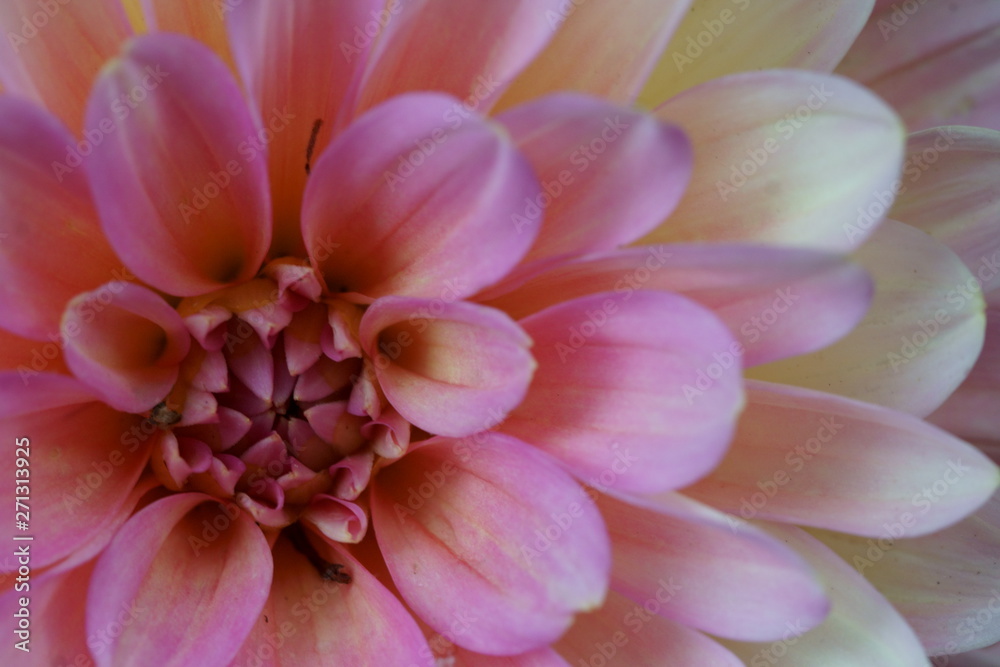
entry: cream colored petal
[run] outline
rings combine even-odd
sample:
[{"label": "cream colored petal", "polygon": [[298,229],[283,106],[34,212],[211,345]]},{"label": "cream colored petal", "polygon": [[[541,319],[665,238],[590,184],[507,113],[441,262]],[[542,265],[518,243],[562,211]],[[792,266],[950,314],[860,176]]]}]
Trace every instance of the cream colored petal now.
[{"label": "cream colored petal", "polygon": [[701,83],[733,73],[755,70],[788,67],[832,72],[861,30],[871,11],[873,0],[835,0],[824,2],[813,0],[698,0],[687,14],[664,51],[639,97],[639,105],[653,108],[680,92]]},{"label": "cream colored petal", "polygon": [[733,75],[693,88],[657,109],[656,116],[681,126],[692,141],[695,164],[691,182],[677,210],[662,225],[644,238],[641,243],[668,243],[686,241],[750,241],[812,247],[829,251],[847,251],[861,244],[894,201],[891,189],[898,177],[906,138],[896,113],[868,91],[844,78],[796,70],[776,70]]},{"label": "cream colored petal", "polygon": [[869,314],[851,334],[824,350],[755,368],[748,372],[749,377],[826,391],[924,416],[936,409],[965,379],[982,349],[985,329],[985,306],[975,279],[958,257],[944,245],[910,226],[888,220],[854,256],[873,276],[877,289]]}]

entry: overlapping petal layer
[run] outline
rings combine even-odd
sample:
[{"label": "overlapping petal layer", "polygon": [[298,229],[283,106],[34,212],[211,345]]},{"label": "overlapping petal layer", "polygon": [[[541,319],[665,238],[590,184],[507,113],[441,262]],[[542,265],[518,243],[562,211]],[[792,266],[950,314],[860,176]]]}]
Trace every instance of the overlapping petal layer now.
[{"label": "overlapping petal layer", "polygon": [[5,329],[28,337],[44,339],[57,333],[63,308],[74,295],[115,278],[126,277],[101,231],[87,185],[75,137],[53,117],[36,106],[9,96],[0,97],[0,116],[5,120],[0,126],[0,323]]},{"label": "overlapping petal layer", "polygon": [[[996,490],[1000,480],[997,468],[975,448],[916,418],[868,404],[787,386],[748,382],[748,404],[728,456],[707,478],[684,490],[686,494],[746,519],[760,518],[821,527],[872,537],[885,535],[890,525],[902,524],[908,536],[925,535],[948,526],[981,506]],[[782,424],[778,434],[773,424]]]},{"label": "overlapping petal layer", "polygon": [[924,0],[920,2],[880,2],[837,71],[868,86],[898,110],[911,132],[942,125],[961,124],[1000,129],[1000,10],[1000,6],[988,0]]},{"label": "overlapping petal layer", "polygon": [[183,36],[159,33],[130,42],[121,56],[103,69],[88,103],[85,127],[100,138],[89,159],[88,173],[105,234],[132,273],[160,290],[180,296],[196,295],[251,278],[258,272],[271,238],[270,196],[266,184],[266,160],[250,147],[257,132],[241,92],[227,67],[204,45]]},{"label": "overlapping petal layer", "polygon": [[655,111],[658,117],[681,126],[694,145],[695,167],[691,182],[677,210],[660,227],[645,238],[646,242],[747,240],[843,251],[858,247],[873,227],[852,234],[851,222],[884,192],[890,191],[902,163],[904,140],[902,124],[889,106],[863,88],[843,78],[792,70],[776,70],[733,75],[699,85],[667,101]]},{"label": "overlapping petal layer", "polygon": [[963,382],[983,346],[985,322],[982,294],[975,288],[975,279],[963,263],[948,247],[908,225],[888,220],[854,256],[873,276],[876,288],[873,305],[858,327],[834,345],[814,353],[784,360],[749,371],[749,377],[826,391],[924,416],[933,411]]},{"label": "overlapping petal layer", "polygon": [[690,483],[710,470],[724,454],[742,404],[739,355],[730,332],[709,311],[679,295],[643,290],[623,295],[603,292],[550,307],[520,322],[534,342],[533,354],[539,366],[525,399],[499,428],[558,457],[576,475],[589,482],[640,493],[666,490]]},{"label": "overlapping petal layer", "polygon": [[743,349],[743,364],[748,367],[821,349],[844,336],[861,320],[868,308],[873,287],[865,271],[842,256],[803,249],[731,244],[676,244],[639,247],[562,262],[522,280],[503,283],[477,297],[519,319],[573,298],[610,291],[625,301],[638,289],[669,291],[680,294],[708,308],[727,325]]},{"label": "overlapping petal layer", "polygon": [[[32,568],[42,568],[68,556],[83,545],[106,524],[113,523],[121,512],[131,512],[126,500],[145,466],[156,432],[155,428],[143,429],[141,417],[118,413],[102,403],[81,383],[74,378],[48,373],[32,377],[27,383],[16,372],[0,373],[0,433],[11,448],[11,454],[0,461],[3,477],[0,487],[11,499],[18,497],[39,499],[29,505],[28,518],[22,519],[29,525],[34,539],[31,562]],[[29,474],[18,474],[16,470],[29,468]],[[21,480],[28,478],[28,488]]]},{"label": "overlapping petal layer", "polygon": [[234,658],[268,598],[273,566],[269,544],[254,521],[231,503],[224,505],[203,494],[178,494],[157,501],[130,518],[98,560],[87,597],[87,632],[92,635],[113,621],[123,607],[134,609],[134,621],[122,630],[103,655],[96,656],[98,666],[125,665],[141,662],[181,666],[197,661],[220,665]]},{"label": "overlapping petal layer", "polygon": [[486,654],[517,654],[547,645],[565,632],[575,613],[599,607],[604,597],[610,565],[609,541],[599,514],[576,483],[543,454],[507,435],[484,433],[462,440],[434,439],[380,472],[374,481],[371,502],[374,527],[383,557],[404,600],[429,625],[444,635],[457,619],[465,619],[463,632],[453,640],[462,647]]},{"label": "overlapping petal layer", "polygon": [[522,259],[537,233],[539,222],[517,227],[512,216],[525,199],[534,199],[540,189],[529,165],[502,134],[477,116],[464,119],[456,113],[458,101],[440,94],[414,94],[396,97],[366,114],[335,141],[316,164],[305,193],[302,229],[310,259],[322,274],[330,292],[357,292],[371,299],[390,294],[454,300],[462,298],[498,280]]}]

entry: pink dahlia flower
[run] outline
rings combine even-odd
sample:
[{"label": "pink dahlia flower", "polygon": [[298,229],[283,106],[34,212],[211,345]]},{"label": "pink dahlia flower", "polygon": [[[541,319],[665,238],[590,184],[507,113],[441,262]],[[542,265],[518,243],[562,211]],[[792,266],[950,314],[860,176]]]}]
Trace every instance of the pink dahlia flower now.
[{"label": "pink dahlia flower", "polygon": [[[5,498],[20,498],[0,605],[16,630],[2,648],[11,663],[128,665],[737,664],[924,664],[925,649],[885,584],[870,583],[834,551],[898,528],[915,543],[939,529],[960,530],[998,487],[997,468],[971,446],[921,420],[964,381],[983,341],[982,299],[964,301],[935,332],[933,349],[893,366],[884,346],[935,314],[933,296],[969,271],[946,245],[885,217],[904,158],[903,125],[885,103],[846,78],[801,70],[731,73],[776,65],[831,71],[863,26],[868,13],[789,2],[788,18],[742,3],[609,3],[521,2],[485,7],[450,0],[264,3],[257,1],[37,4],[16,0],[0,8],[10,48],[0,53],[0,207],[1,433],[13,452],[0,460]],[[760,41],[777,25],[798,39]]]}]

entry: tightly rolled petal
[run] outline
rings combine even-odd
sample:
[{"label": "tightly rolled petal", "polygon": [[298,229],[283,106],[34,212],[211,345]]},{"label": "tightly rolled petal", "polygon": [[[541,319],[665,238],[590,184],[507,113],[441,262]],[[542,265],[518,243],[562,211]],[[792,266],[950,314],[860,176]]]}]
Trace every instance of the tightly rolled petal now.
[{"label": "tightly rolled petal", "polygon": [[826,394],[784,386],[750,381],[748,385],[748,403],[727,458],[707,477],[688,489],[684,493],[745,519],[765,518],[876,537],[886,535],[891,526],[901,524],[908,538],[928,534],[956,522],[983,504],[1000,484],[997,467],[973,447],[910,415]]},{"label": "tightly rolled petal", "polygon": [[81,163],[71,159],[77,149],[77,142],[71,133],[48,113],[33,104],[4,95],[0,100],[0,266],[0,326],[28,337],[42,339],[57,332],[62,311],[67,301],[81,291],[93,288],[115,277],[124,277],[119,262],[102,234]]},{"label": "tightly rolled petal", "polygon": [[499,105],[505,107],[531,100],[557,90],[571,90],[595,95],[623,104],[631,105],[660,53],[688,7],[687,0],[621,0],[613,4],[583,2],[559,3],[557,9],[546,14],[547,27],[556,33],[548,47],[515,82]]},{"label": "tightly rolled petal", "polygon": [[951,250],[922,232],[902,223],[888,220],[854,256],[874,277],[876,292],[871,308],[857,328],[834,345],[809,355],[791,358],[749,371],[750,377],[820,390],[890,407],[924,417],[940,406],[968,375],[983,345],[985,327],[984,306],[977,280]]},{"label": "tightly rolled petal", "polygon": [[[554,32],[550,17],[559,11],[561,0],[509,0],[503,3],[470,3],[463,0],[392,0],[371,13],[370,20],[363,28],[376,33],[379,38],[366,73],[359,101],[359,108],[364,110],[399,93],[426,90],[440,91],[463,99],[464,115],[477,111],[485,113],[510,84],[512,79],[548,44]],[[349,44],[344,56],[354,56],[350,48]]]},{"label": "tightly rolled petal", "polygon": [[[268,599],[245,643],[236,656],[237,665],[336,665],[412,665],[416,667],[434,667],[431,651],[416,622],[400,601],[344,549],[329,547],[330,553],[352,580],[346,584],[323,578],[312,563],[285,538],[279,538],[274,547],[274,578]],[[286,634],[287,641],[276,650],[272,638],[275,632],[282,633],[287,627],[295,630]]]},{"label": "tightly rolled petal", "polygon": [[608,250],[640,238],[668,216],[680,200],[691,173],[691,147],[680,129],[658,121],[654,117],[625,110],[599,99],[579,95],[559,94],[524,104],[496,118],[507,128],[519,150],[529,159],[544,189],[536,199],[521,202],[516,223],[528,226],[541,222],[541,231],[526,260],[558,255]]},{"label": "tightly rolled petal", "polygon": [[[156,428],[144,430],[141,417],[119,413],[100,402],[83,384],[68,376],[44,374],[32,378],[26,386],[17,373],[0,373],[0,434],[11,447],[11,455],[0,460],[3,477],[0,487],[11,499],[26,493],[15,492],[24,476],[17,476],[18,457],[30,462],[30,495],[40,501],[30,505],[30,527],[33,538],[31,566],[41,568],[71,554],[101,530],[102,526],[115,521],[146,463],[151,445],[156,439]],[[24,451],[14,452],[15,445]]]},{"label": "tightly rolled petal", "polygon": [[168,293],[183,296],[196,295],[251,278],[259,270],[270,241],[271,218],[265,158],[259,154],[255,126],[242,94],[226,66],[207,47],[180,35],[159,33],[134,39],[121,56],[102,70],[87,107],[86,128],[102,139],[94,149],[88,173],[106,235],[129,268],[144,281]]},{"label": "tightly rolled petal", "polygon": [[578,485],[543,454],[509,436],[485,433],[463,440],[436,439],[381,471],[374,480],[371,498],[372,516],[378,543],[395,584],[410,607],[430,626],[444,635],[461,618],[465,632],[455,634],[456,644],[479,653],[512,655],[547,646],[567,629],[575,613],[599,607],[605,594],[610,563],[610,551],[603,522]]},{"label": "tightly rolled petal", "polygon": [[87,600],[87,631],[90,636],[117,619],[123,608],[131,609],[133,619],[101,654],[94,656],[99,666],[142,664],[224,664],[234,658],[268,598],[273,566],[269,545],[254,520],[230,503],[224,505],[208,495],[191,493],[175,495],[156,501],[129,519],[97,561]]},{"label": "tightly rolled petal", "polygon": [[903,189],[899,194],[891,214],[893,218],[923,230],[958,254],[986,293],[1000,288],[1000,163],[1000,132],[978,128],[952,126],[920,132],[909,136],[903,174]]},{"label": "tightly rolled petal", "polygon": [[819,531],[815,535],[849,562],[889,600],[916,632],[929,655],[954,654],[988,646],[1000,641],[1000,624],[995,621],[1000,609],[1000,580],[996,568],[996,555],[1000,550],[1000,496],[995,496],[975,514],[955,525],[929,536],[912,539],[906,534],[885,535],[876,542],[845,534]]},{"label": "tightly rolled petal", "polygon": [[712,665],[718,667],[742,667],[743,663],[724,647],[697,631],[656,614],[674,594],[669,582],[664,582],[644,601],[637,603],[612,590],[601,609],[578,617],[569,631],[556,644],[557,650],[573,665],[592,664],[596,655],[610,655],[624,665],[656,665],[662,667],[687,667],[691,665]]},{"label": "tightly rolled petal", "polygon": [[994,2],[979,0],[926,0],[915,5],[880,2],[837,71],[868,86],[897,109],[912,132],[937,126],[956,124],[1000,129],[1000,7]]},{"label": "tightly rolled petal", "polygon": [[475,292],[504,276],[522,259],[537,234],[538,222],[518,226],[512,217],[526,199],[534,199],[540,190],[530,165],[496,129],[477,117],[464,118],[456,112],[457,100],[438,94],[425,93],[399,96],[375,108],[356,122],[329,147],[316,165],[306,189],[303,216],[303,233],[309,256],[332,292],[358,292],[371,299],[390,294],[455,300]]},{"label": "tightly rolled petal", "polygon": [[882,200],[883,215],[892,201],[891,187],[899,174],[905,139],[902,125],[890,107],[866,90],[843,78],[792,70],[778,70],[734,75],[703,84],[668,101],[656,111],[659,117],[682,126],[695,148],[695,168],[692,181],[677,211],[646,238],[647,242],[745,240],[813,247],[826,250],[848,250],[862,243],[878,220],[860,227],[852,224],[867,207]]},{"label": "tightly rolled petal", "polygon": [[123,412],[139,413],[150,409],[165,398],[177,380],[180,363],[187,354],[190,346],[190,336],[180,316],[161,297],[147,289],[133,284],[117,282],[105,284],[96,290],[80,295],[71,301],[63,317],[61,331],[65,343],[64,352],[67,363],[74,373],[98,393],[106,403]]},{"label": "tightly rolled petal", "polygon": [[463,302],[454,303],[397,297],[385,297],[372,304],[362,319],[359,334],[366,353],[374,362],[376,376],[389,402],[406,420],[431,433],[459,437],[486,430],[501,421],[525,396],[536,365],[529,351],[531,340],[515,322],[499,311]]},{"label": "tightly rolled petal", "polygon": [[[353,0],[349,2],[314,0],[275,3],[268,0],[244,0],[227,4],[226,25],[236,64],[254,106],[254,110],[268,143],[268,164],[274,211],[274,232],[271,256],[305,256],[301,228],[302,199],[309,169],[306,165],[317,160],[331,140],[352,117],[353,97],[373,39],[363,31],[379,25],[378,17],[385,3],[380,0]],[[175,0],[159,0],[162,5],[173,5]],[[207,7],[201,0],[190,0]]]},{"label": "tightly rolled petal", "polygon": [[828,72],[837,65],[863,27],[874,0],[841,0],[820,4],[807,0],[700,0],[692,5],[678,28],[673,34],[639,99],[640,105],[654,108],[678,93],[698,84],[738,72],[779,68],[797,68]]},{"label": "tightly rolled petal", "polygon": [[845,335],[861,320],[869,306],[873,286],[865,271],[842,256],[801,249],[746,245],[704,244],[679,244],[626,249],[561,263],[532,276],[516,287],[503,283],[477,298],[519,319],[559,303],[590,294],[609,291],[626,295],[638,289],[661,290],[681,294],[712,310],[727,325],[744,349],[744,366],[752,366],[821,349]]},{"label": "tightly rolled petal", "polygon": [[655,499],[625,501],[601,495],[597,501],[611,533],[613,555],[612,588],[642,606],[652,599],[660,603],[656,613],[687,626],[719,636],[754,641],[777,639],[787,631],[786,622],[796,619],[805,630],[821,622],[829,610],[829,602],[815,574],[797,554],[778,541],[749,526],[737,524],[720,513],[676,494],[665,494]]},{"label": "tightly rolled petal", "polygon": [[804,557],[820,576],[833,604],[830,614],[822,624],[807,632],[800,619],[793,616],[787,617],[787,629],[781,640],[767,644],[738,644],[726,642],[748,665],[773,663],[780,652],[781,663],[800,667],[856,667],[863,665],[886,667],[930,667],[919,640],[903,618],[881,594],[849,565],[821,543],[800,529],[790,526],[770,524],[764,526],[768,532]]},{"label": "tightly rolled petal", "polygon": [[520,323],[535,342],[533,353],[539,366],[525,400],[499,428],[549,452],[587,482],[642,493],[667,490],[692,482],[710,470],[723,456],[742,405],[741,364],[736,344],[727,328],[708,311],[685,298],[672,294],[642,290],[626,294],[602,293],[569,301],[528,317]]},{"label": "tightly rolled petal", "polygon": [[6,92],[30,99],[49,109],[75,132],[79,134],[84,118],[84,110],[90,89],[101,67],[113,56],[132,32],[120,2],[116,0],[95,0],[83,3],[67,2],[41,3],[36,0],[10,0],[0,5],[0,30],[6,37],[7,45],[0,49],[0,80]]}]

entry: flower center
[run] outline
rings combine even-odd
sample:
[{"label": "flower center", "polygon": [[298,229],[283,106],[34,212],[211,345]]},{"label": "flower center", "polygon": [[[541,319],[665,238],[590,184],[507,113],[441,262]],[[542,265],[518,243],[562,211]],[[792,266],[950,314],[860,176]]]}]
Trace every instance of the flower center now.
[{"label": "flower center", "polygon": [[[153,468],[160,482],[173,491],[199,491],[235,503],[265,528],[289,528],[305,555],[320,558],[310,548],[298,521],[336,541],[357,542],[368,528],[365,510],[356,503],[379,461],[401,457],[409,441],[410,426],[388,406],[358,340],[358,325],[366,306],[324,292],[321,281],[307,264],[298,260],[275,260],[252,282],[179,303],[177,309],[193,334],[191,350],[181,367],[180,378],[168,397],[147,416],[147,421],[167,431],[153,457]],[[313,563],[334,581],[346,580],[335,564]]]}]

